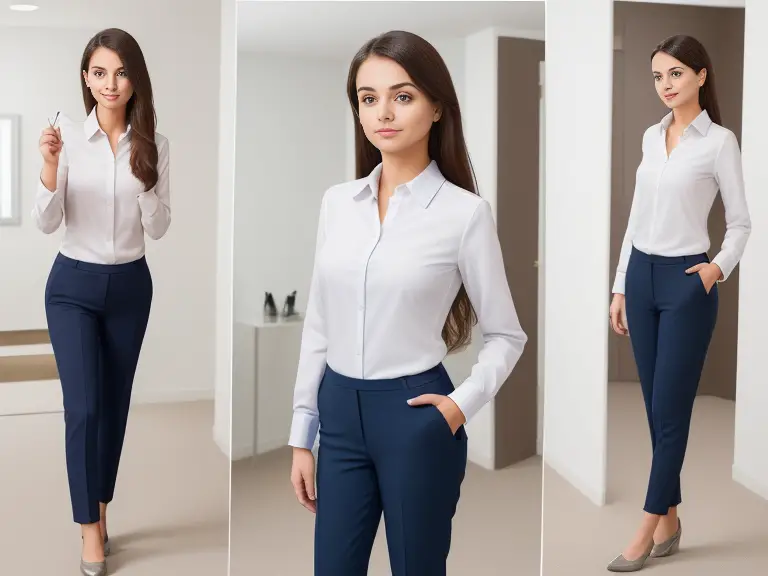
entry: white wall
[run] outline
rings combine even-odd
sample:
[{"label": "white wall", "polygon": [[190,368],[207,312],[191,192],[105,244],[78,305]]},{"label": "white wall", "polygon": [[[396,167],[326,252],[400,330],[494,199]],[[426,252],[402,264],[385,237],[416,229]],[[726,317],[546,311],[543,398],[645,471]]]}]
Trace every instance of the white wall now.
[{"label": "white wall", "polygon": [[[158,119],[158,130],[170,139],[173,222],[167,236],[158,242],[148,241],[147,256],[155,283],[153,309],[135,383],[136,399],[173,400],[212,397],[214,384],[214,342],[218,129],[218,85],[220,18],[218,1],[197,2],[195,11],[159,11],[156,17],[127,28],[142,45],[153,82]],[[29,217],[41,164],[36,142],[48,116],[60,110],[79,120],[85,117],[78,81],[78,69],[83,48],[96,29],[82,30],[26,27],[0,29],[0,110],[22,114],[22,226],[14,228],[0,227],[0,262],[3,271],[0,286],[0,331],[46,327],[43,300],[45,282],[62,233],[47,237],[35,229]]]},{"label": "white wall", "polygon": [[[765,262],[768,251],[768,232],[764,224],[768,219],[768,199],[765,194],[768,184],[768,176],[765,169],[765,135],[768,125],[764,110],[768,82],[762,74],[745,74],[743,92],[742,154],[747,198],[753,224],[752,233],[740,265],[740,276],[735,438],[733,474],[735,480],[768,499],[768,452],[765,447],[765,441],[768,436],[768,387],[765,382],[768,371],[768,357],[765,353],[765,327],[768,322],[768,302],[765,297],[765,287],[768,282]],[[745,70],[756,70],[762,66],[761,55],[768,52],[768,38],[765,33],[768,22],[768,4],[763,0],[746,0],[745,15]]]},{"label": "white wall", "polygon": [[546,200],[545,263],[546,269],[544,454],[545,462],[597,504],[604,504],[606,488],[607,359],[607,328],[609,301],[609,257],[613,20],[613,0],[548,0],[546,7]]},{"label": "white wall", "polygon": [[313,263],[320,202],[326,188],[346,180],[346,123],[345,73],[338,62],[240,53],[238,58],[237,136],[235,185],[234,308],[236,321],[254,324],[261,322],[265,290],[272,292],[280,308],[287,293],[297,289],[297,305],[300,311],[305,310]]}]

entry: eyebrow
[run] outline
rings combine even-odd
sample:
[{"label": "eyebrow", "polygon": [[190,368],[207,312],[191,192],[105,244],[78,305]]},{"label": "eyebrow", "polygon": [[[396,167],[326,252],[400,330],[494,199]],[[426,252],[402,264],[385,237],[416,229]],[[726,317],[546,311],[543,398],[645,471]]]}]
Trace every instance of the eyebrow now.
[{"label": "eyebrow", "polygon": [[[90,67],[92,68],[90,69],[95,70],[107,71],[107,69],[103,67],[95,65],[94,65]],[[121,71],[125,69],[125,67],[120,67],[116,70]]]},{"label": "eyebrow", "polygon": [[[389,90],[397,90],[407,86],[413,87],[414,89],[418,89],[413,83],[409,82],[401,82],[403,83],[396,84],[389,87]],[[365,86],[361,86],[363,87],[358,88],[357,92],[366,91],[376,92],[377,91],[373,88]]]},{"label": "eyebrow", "polygon": [[[679,66],[675,66],[670,68],[669,69],[670,72],[674,70],[683,70],[683,68]],[[654,70],[653,73],[655,74],[659,74],[660,72]]]}]

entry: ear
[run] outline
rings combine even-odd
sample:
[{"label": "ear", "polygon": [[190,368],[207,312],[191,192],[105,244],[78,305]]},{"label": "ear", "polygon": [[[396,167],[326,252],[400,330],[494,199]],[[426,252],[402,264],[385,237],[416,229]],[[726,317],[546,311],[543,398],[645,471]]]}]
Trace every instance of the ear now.
[{"label": "ear", "polygon": [[438,122],[441,119],[442,115],[442,108],[438,106],[439,107],[436,107],[434,111],[435,113],[433,119],[434,122]]},{"label": "ear", "polygon": [[88,76],[87,71],[82,71],[83,79],[87,87],[90,87],[88,83]]},{"label": "ear", "polygon": [[707,76],[707,72],[706,68],[703,68],[699,73],[699,87],[701,87],[705,84]]}]

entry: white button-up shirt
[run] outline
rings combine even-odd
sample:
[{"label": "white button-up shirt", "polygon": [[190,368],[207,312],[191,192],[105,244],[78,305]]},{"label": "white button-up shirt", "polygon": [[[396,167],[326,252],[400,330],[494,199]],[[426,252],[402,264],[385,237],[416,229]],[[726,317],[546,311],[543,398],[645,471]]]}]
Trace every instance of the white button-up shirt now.
[{"label": "white button-up shirt", "polygon": [[710,246],[707,224],[709,213],[719,189],[725,207],[726,233],[720,250],[712,260],[722,270],[723,280],[727,279],[741,258],[751,230],[751,223],[745,195],[740,149],[735,135],[729,130],[711,121],[705,109],[685,129],[678,144],[668,157],[666,147],[666,132],[673,118],[672,113],[667,114],[660,123],[650,127],[644,134],[642,146],[643,157],[637,172],[635,192],[619,261],[613,289],[614,293],[624,293],[626,271],[633,245],[639,250],[648,254],[667,256],[694,255],[707,252]]},{"label": "white button-up shirt", "polygon": [[520,325],[508,285],[495,223],[487,201],[446,181],[434,160],[418,177],[394,191],[382,226],[377,201],[381,164],[368,177],[329,188],[322,199],[314,267],[305,320],[294,397],[294,413],[289,445],[311,449],[319,427],[317,394],[326,364],[340,374],[361,379],[386,379],[418,374],[442,362],[448,350],[440,334],[462,281],[475,310],[485,343],[469,377],[450,394],[468,420],[484,405],[493,398],[520,358],[527,338]]},{"label": "white button-up shirt", "polygon": [[146,192],[144,184],[133,175],[130,165],[131,125],[120,138],[114,155],[108,137],[100,128],[95,107],[84,122],[75,122],[59,115],[63,146],[59,160],[56,189],[53,193],[40,181],[32,216],[39,229],[46,233],[51,233],[58,229],[63,218],[66,228],[60,251],[67,257],[87,262],[102,264],[118,264],[134,261],[143,256],[145,251],[144,233],[155,239],[163,237],[171,222],[169,174],[169,153],[168,140],[159,133],[154,134],[158,149],[158,180],[155,187]]}]

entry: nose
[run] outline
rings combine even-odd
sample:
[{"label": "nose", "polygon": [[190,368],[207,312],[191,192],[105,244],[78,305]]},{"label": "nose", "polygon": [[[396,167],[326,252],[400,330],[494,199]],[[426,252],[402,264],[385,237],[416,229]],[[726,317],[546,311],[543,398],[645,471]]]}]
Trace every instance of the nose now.
[{"label": "nose", "polygon": [[110,91],[116,91],[117,87],[117,80],[115,75],[110,75],[109,78],[107,85],[107,89]]},{"label": "nose", "polygon": [[383,122],[391,121],[394,120],[394,110],[391,102],[387,98],[383,98],[380,100],[380,104],[378,108],[378,119]]}]

